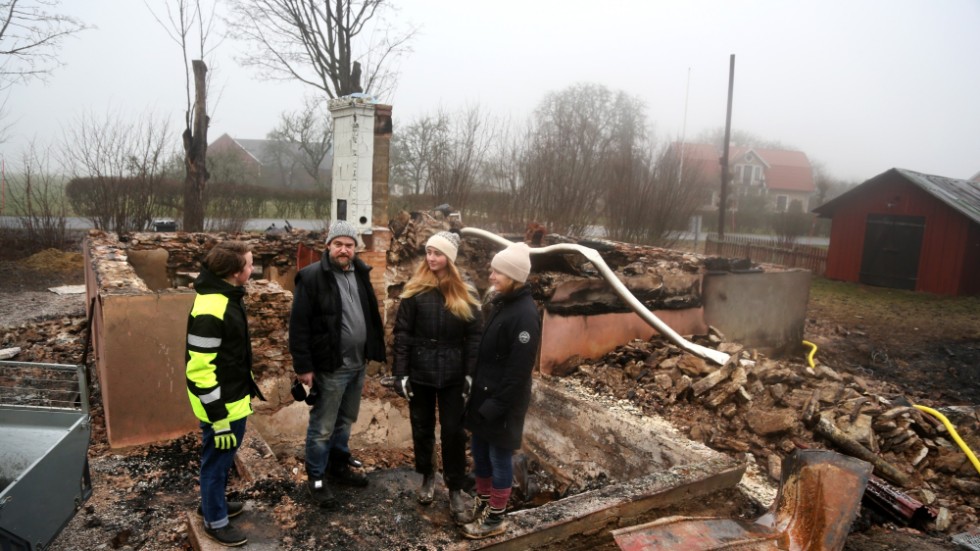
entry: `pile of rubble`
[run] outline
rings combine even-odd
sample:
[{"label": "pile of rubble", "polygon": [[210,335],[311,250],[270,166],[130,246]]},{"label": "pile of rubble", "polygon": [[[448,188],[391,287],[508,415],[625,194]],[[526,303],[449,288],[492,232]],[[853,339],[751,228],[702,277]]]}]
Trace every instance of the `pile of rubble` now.
[{"label": "pile of rubble", "polygon": [[[915,516],[920,528],[955,534],[977,524],[976,497],[980,491],[972,465],[941,421],[913,407],[911,402],[888,385],[854,373],[840,372],[815,360],[813,367],[804,361],[776,361],[723,340],[716,332],[709,337],[716,347],[732,355],[732,360],[720,368],[685,352],[660,337],[630,343],[594,361],[581,362],[566,375],[597,391],[633,402],[643,413],[664,415],[691,438],[718,450],[742,455],[763,465],[774,480],[779,480],[781,459],[797,448],[830,448],[873,461],[876,474],[902,489],[929,511]],[[975,445],[980,441],[980,411],[972,407],[938,408],[958,428],[961,437]]]},{"label": "pile of rubble", "polygon": [[283,289],[278,283],[265,280],[250,280],[245,286],[247,294],[246,302],[253,352],[253,372],[259,377],[292,374],[291,358],[288,352],[288,332],[287,323],[293,303],[292,293]]},{"label": "pile of rubble", "polygon": [[250,246],[258,266],[279,268],[283,272],[296,265],[296,253],[301,245],[311,249],[323,249],[323,236],[321,232],[299,230],[259,233],[141,233],[120,237],[98,230],[89,230],[89,239],[94,243],[89,253],[99,258],[99,262],[93,263],[96,278],[101,288],[115,292],[124,291],[146,292],[150,290],[146,284],[136,273],[129,261],[130,251],[151,251],[162,250],[167,252],[167,272],[171,280],[178,281],[177,273],[196,273],[200,268],[200,261],[216,242],[234,239],[244,241]]}]

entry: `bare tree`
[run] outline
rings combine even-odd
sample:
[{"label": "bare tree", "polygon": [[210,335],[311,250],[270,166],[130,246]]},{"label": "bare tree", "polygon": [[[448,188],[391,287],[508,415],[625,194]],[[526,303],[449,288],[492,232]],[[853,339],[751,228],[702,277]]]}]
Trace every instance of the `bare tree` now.
[{"label": "bare tree", "polygon": [[478,171],[494,138],[495,126],[477,105],[465,109],[453,116],[439,115],[452,121],[442,140],[437,141],[433,151],[434,156],[429,168],[430,172],[430,191],[437,203],[448,203],[459,209],[464,209],[474,187]]},{"label": "bare tree", "polygon": [[54,13],[60,4],[60,0],[1,0],[0,5],[0,90],[6,89],[15,84],[48,77],[55,68],[61,65],[58,54],[65,40],[87,28],[83,22],[73,17]]},{"label": "bare tree", "polygon": [[[208,51],[208,42],[215,19],[213,5],[210,10],[204,9],[200,0],[174,0],[173,4],[166,2],[166,23],[146,4],[157,20],[180,47],[184,64],[186,104],[182,141],[185,154],[185,173],[182,229],[189,231],[202,231],[204,227],[204,213],[205,189],[209,175],[207,168],[207,132],[209,121],[207,111],[208,85],[207,66],[204,59]],[[198,58],[193,60],[188,57],[193,49]],[[193,82],[194,95],[191,87]]]},{"label": "bare tree", "polygon": [[501,232],[510,232],[523,231],[528,221],[524,217],[525,210],[521,190],[523,183],[521,179],[521,167],[531,146],[530,129],[526,127],[522,128],[508,123],[502,123],[497,138],[493,140],[491,148],[483,165],[481,176],[482,189],[476,194],[477,202],[470,201],[471,208],[467,211],[467,218],[482,218],[482,225],[494,228]]},{"label": "bare tree", "polygon": [[287,165],[298,164],[309,177],[315,189],[323,191],[330,179],[329,171],[323,169],[322,165],[333,145],[333,134],[332,119],[329,113],[324,107],[324,102],[311,98],[306,98],[303,110],[282,114],[278,126],[266,137],[284,146],[277,149],[279,161],[283,166]]},{"label": "bare tree", "polygon": [[67,206],[64,195],[64,180],[50,165],[50,155],[37,149],[36,144],[32,142],[22,156],[20,170],[10,178],[10,197],[13,210],[20,213],[18,221],[25,232],[27,241],[40,248],[62,248],[69,242],[67,226]]},{"label": "bare tree", "polygon": [[391,182],[394,187],[400,187],[404,193],[418,195],[426,192],[430,186],[430,165],[434,160],[437,147],[447,139],[445,135],[450,127],[446,113],[440,112],[435,115],[425,115],[405,126],[403,130],[395,134],[392,139],[391,149],[392,153]]},{"label": "bare tree", "polygon": [[683,230],[688,220],[711,194],[703,185],[699,169],[694,163],[684,163],[682,172],[682,160],[669,145],[632,158],[633,166],[623,178],[617,180],[606,204],[607,229],[611,237],[618,240],[668,247],[675,245],[679,236],[678,230]]},{"label": "bare tree", "polygon": [[790,248],[794,247],[799,237],[805,235],[812,225],[815,216],[805,212],[801,201],[796,199],[791,201],[786,211],[782,212],[770,213],[769,222],[773,231],[776,235],[778,244],[783,247]]},{"label": "bare tree", "polygon": [[[0,92],[8,90],[15,85],[37,80],[44,80],[58,67],[62,65],[58,55],[65,40],[88,28],[82,21],[73,17],[54,13],[60,4],[60,0],[0,0]],[[0,103],[0,121],[4,121],[8,115],[5,97]],[[11,123],[0,124],[0,142],[4,142]]]},{"label": "bare tree", "polygon": [[396,75],[393,66],[394,59],[409,51],[408,44],[415,30],[396,31],[383,15],[392,8],[388,0],[229,0],[232,12],[230,26],[237,35],[251,44],[254,48],[240,59],[244,64],[258,68],[261,74],[269,78],[295,79],[321,90],[331,99],[362,91],[381,97],[388,91]]},{"label": "bare tree", "polygon": [[90,219],[97,228],[123,233],[142,230],[148,227],[156,210],[157,193],[166,173],[166,165],[171,153],[167,145],[170,141],[168,125],[147,116],[130,123],[107,116],[103,121],[87,116],[82,116],[79,121],[66,131],[62,148],[64,161],[72,179],[66,191],[75,212]]},{"label": "bare tree", "polygon": [[544,99],[535,112],[530,146],[522,163],[521,203],[524,207],[524,220],[548,224],[549,230],[560,233],[581,234],[599,219],[606,180],[609,174],[615,115],[615,95],[604,86],[584,83],[550,94]]}]

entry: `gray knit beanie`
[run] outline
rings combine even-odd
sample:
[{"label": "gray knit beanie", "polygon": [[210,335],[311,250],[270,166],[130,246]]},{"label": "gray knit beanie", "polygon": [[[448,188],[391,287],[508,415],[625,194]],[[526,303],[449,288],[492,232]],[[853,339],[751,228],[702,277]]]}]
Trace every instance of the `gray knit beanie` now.
[{"label": "gray knit beanie", "polygon": [[335,220],[330,225],[328,235],[326,239],[326,244],[329,245],[331,241],[338,237],[351,237],[357,244],[357,239],[358,233],[356,228],[349,222],[345,220]]},{"label": "gray knit beanie", "polygon": [[506,248],[495,255],[491,262],[491,267],[496,271],[519,283],[524,283],[529,275],[531,267],[530,256],[530,249],[526,243],[518,242],[510,245]]},{"label": "gray knit beanie", "polygon": [[431,247],[443,253],[451,262],[455,263],[460,245],[460,238],[458,234],[446,231],[443,231],[432,235],[426,243],[426,248]]}]

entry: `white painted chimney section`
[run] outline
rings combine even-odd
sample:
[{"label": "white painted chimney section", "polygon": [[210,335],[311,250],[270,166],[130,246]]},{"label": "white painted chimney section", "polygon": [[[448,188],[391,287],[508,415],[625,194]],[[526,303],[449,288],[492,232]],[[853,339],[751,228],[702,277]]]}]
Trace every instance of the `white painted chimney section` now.
[{"label": "white painted chimney section", "polygon": [[370,96],[354,95],[330,100],[328,106],[333,118],[334,144],[331,219],[342,219],[350,221],[361,234],[372,234],[372,207],[375,106]]}]

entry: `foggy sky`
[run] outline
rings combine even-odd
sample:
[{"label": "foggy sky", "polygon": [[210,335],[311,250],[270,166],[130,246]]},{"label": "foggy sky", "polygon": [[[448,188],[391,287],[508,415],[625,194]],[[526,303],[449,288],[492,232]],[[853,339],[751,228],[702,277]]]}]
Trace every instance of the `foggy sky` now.
[{"label": "foggy sky", "polygon": [[[835,178],[858,182],[895,167],[965,179],[980,171],[980,2],[973,0],[787,1],[651,0],[588,2],[576,0],[393,0],[399,8],[398,22],[420,28],[411,53],[399,63],[400,79],[394,94],[385,99],[394,106],[395,131],[419,115],[477,105],[493,115],[523,122],[546,94],[579,83],[595,83],[639,97],[643,102],[658,140],[692,139],[705,130],[724,127],[730,54],[736,55],[732,128],[802,151]],[[64,0],[61,9],[96,27],[69,41],[61,56],[65,64],[47,82],[13,87],[7,102],[9,131],[0,152],[12,166],[27,142],[54,145],[80,116],[138,116],[148,113],[170,120],[177,145],[185,105],[184,74],[180,51],[141,2],[132,0]],[[229,39],[220,44],[210,65],[213,71],[211,142],[225,132],[237,138],[263,138],[284,111],[296,110],[312,87],[293,82],[265,81],[233,60],[242,45]]]}]

